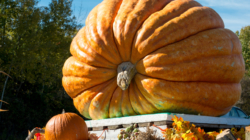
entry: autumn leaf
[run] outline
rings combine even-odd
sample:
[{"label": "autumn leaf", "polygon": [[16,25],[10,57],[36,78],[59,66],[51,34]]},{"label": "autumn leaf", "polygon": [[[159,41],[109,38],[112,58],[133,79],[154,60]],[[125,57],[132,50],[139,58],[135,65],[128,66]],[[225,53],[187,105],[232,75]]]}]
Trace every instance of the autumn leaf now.
[{"label": "autumn leaf", "polygon": [[211,138],[214,140],[216,139],[216,137],[219,133],[215,131],[211,132],[207,132],[207,133],[210,137]]},{"label": "autumn leaf", "polygon": [[[171,120],[175,121],[172,123],[173,127],[172,129],[167,128],[166,130],[162,132],[164,137],[165,137],[165,140],[215,140],[217,135],[219,134],[217,131],[209,132],[206,133],[203,128],[202,130],[200,127],[196,127],[194,124],[190,124],[190,122],[188,121],[184,121],[181,117],[179,118],[175,115],[174,117],[173,115]],[[238,132],[236,128],[233,128],[231,129],[232,135],[233,133],[237,140],[244,140],[245,138],[245,132],[244,128],[241,128]],[[220,133],[224,130],[223,129],[219,131],[221,132]]]},{"label": "autumn leaf", "polygon": [[231,128],[231,131],[233,135],[234,135],[237,140],[244,140],[245,138],[245,129],[243,128],[241,128],[238,132],[236,128]]},{"label": "autumn leaf", "polygon": [[174,116],[170,116],[173,118],[171,120],[175,122],[182,121],[183,121],[183,118],[182,117],[178,118],[175,114]]},{"label": "autumn leaf", "polygon": [[165,131],[162,132],[163,136],[163,138],[164,136],[166,140],[171,140],[172,138],[173,130],[170,128],[166,128]]},{"label": "autumn leaf", "polygon": [[182,138],[185,140],[198,140],[197,136],[193,133],[186,133],[182,135]]}]

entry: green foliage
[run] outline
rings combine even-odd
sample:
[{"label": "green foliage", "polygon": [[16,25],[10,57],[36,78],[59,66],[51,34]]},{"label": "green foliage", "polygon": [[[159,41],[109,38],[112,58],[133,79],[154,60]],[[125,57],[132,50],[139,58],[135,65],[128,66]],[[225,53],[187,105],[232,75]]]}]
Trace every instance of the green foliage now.
[{"label": "green foliage", "polygon": [[245,63],[246,73],[243,79],[241,80],[242,92],[240,100],[236,103],[236,106],[240,107],[242,109],[249,115],[250,115],[250,107],[249,103],[250,99],[250,26],[245,26],[247,27],[243,27],[240,31],[241,32],[237,31],[236,30],[236,34],[239,38],[242,45],[242,52],[244,59]]},{"label": "green foliage", "polygon": [[[68,0],[52,0],[48,7],[37,7],[38,0],[6,0],[0,2],[0,71],[6,71],[12,78],[8,80],[4,96],[4,101],[8,102],[8,105],[3,104],[3,108],[8,109],[8,112],[1,112],[0,117],[0,139],[24,139],[27,135],[27,131],[32,129],[35,127],[41,127],[45,126],[47,121],[53,116],[60,113],[63,108],[68,112],[77,112],[73,105],[72,99],[67,95],[63,88],[61,83],[62,73],[62,68],[65,61],[70,55],[69,49],[72,38],[74,37],[81,25],[78,24],[75,17],[71,15],[72,13],[71,7],[72,1]],[[0,73],[0,91],[2,91],[6,76]],[[18,138],[14,136],[19,136]]]},{"label": "green foliage", "polygon": [[250,103],[249,105],[250,99],[250,77],[246,76],[241,80],[242,91],[240,100],[236,103],[236,106],[240,108],[245,111],[249,116],[250,114]]},{"label": "green foliage", "polygon": [[71,17],[71,1],[61,0],[57,1],[53,0],[49,7],[41,8],[34,6],[38,2],[35,0],[20,0],[22,1],[3,4],[2,6],[6,17],[13,17],[11,18],[1,19],[5,25],[2,25],[2,31],[3,33],[1,39],[2,44],[1,51],[1,56],[9,56],[0,59],[0,65],[4,65],[6,69],[12,67],[11,74],[14,77],[18,77],[19,81],[27,81],[30,83],[37,83],[37,82],[51,85],[56,81],[53,81],[61,76],[61,71],[57,70],[62,68],[62,66],[66,58],[69,57],[69,48],[71,40],[79,26],[75,22],[75,17]]},{"label": "green foliage", "polygon": [[240,34],[239,31],[236,31],[236,34],[239,38],[242,45],[242,52],[245,62],[246,73],[249,77],[250,75],[250,26],[245,26],[247,27],[243,27],[240,31]]}]

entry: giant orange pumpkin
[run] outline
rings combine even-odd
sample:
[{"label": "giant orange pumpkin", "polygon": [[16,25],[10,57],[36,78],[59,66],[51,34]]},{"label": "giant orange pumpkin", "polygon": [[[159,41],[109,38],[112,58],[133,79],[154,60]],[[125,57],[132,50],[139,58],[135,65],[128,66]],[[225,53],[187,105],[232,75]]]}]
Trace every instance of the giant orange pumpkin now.
[{"label": "giant orange pumpkin", "polygon": [[98,119],[163,112],[172,112],[218,116],[227,113],[240,97],[241,91],[240,81],[244,74],[244,63],[241,51],[241,45],[236,35],[231,31],[224,28],[224,24],[220,16],[211,8],[201,6],[197,1],[190,0],[104,0],[91,11],[86,20],[86,26],[81,29],[73,39],[70,49],[72,56],[65,63],[63,69],[63,77],[62,82],[65,89],[69,96],[73,98],[75,106],[83,116],[94,119]]},{"label": "giant orange pumpkin", "polygon": [[45,129],[45,136],[46,140],[88,140],[88,130],[87,126],[85,122],[81,117],[74,113],[64,113],[64,110],[62,114],[59,114],[51,118],[47,123]]}]

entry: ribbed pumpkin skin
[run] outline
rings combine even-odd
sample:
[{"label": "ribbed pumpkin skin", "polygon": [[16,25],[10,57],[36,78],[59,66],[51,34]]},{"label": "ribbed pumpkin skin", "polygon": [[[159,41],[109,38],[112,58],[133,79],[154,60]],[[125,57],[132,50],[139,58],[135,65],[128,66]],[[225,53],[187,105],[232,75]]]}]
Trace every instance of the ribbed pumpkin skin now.
[{"label": "ribbed pumpkin skin", "polygon": [[[72,56],[65,63],[63,70],[63,85],[68,95],[72,97],[75,106],[83,116],[94,119],[99,119],[162,112],[171,112],[217,116],[227,113],[238,100],[241,93],[241,88],[240,81],[244,75],[245,67],[244,61],[241,52],[241,45],[237,36],[231,31],[224,28],[224,23],[218,14],[210,8],[201,6],[197,1],[187,0],[104,0],[91,11],[86,21],[86,26],[81,29],[73,40],[70,49]],[[123,62],[131,62],[136,65],[137,72],[129,86],[129,88],[124,91],[119,88],[116,83],[117,73],[117,66]]]},{"label": "ribbed pumpkin skin", "polygon": [[45,130],[45,136],[46,140],[88,140],[88,130],[87,126],[85,122],[81,117],[74,113],[63,113],[65,114],[60,114],[53,117],[47,122]]}]

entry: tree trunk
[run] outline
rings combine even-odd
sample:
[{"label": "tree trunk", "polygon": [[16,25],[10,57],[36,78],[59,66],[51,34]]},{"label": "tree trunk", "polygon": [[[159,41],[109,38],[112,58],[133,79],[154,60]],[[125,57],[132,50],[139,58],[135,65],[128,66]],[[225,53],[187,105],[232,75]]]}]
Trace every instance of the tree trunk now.
[{"label": "tree trunk", "polygon": [[[8,75],[5,81],[4,87],[2,93],[1,100],[3,100],[5,90],[9,77]],[[8,74],[10,74],[10,73],[12,66],[14,58],[13,57],[11,64],[11,66],[10,66]],[[0,110],[2,107],[2,101],[0,104]]]},{"label": "tree trunk", "polygon": [[[5,90],[9,76],[8,75],[5,81],[4,87],[2,93],[1,100],[3,100],[3,98]],[[2,107],[2,101],[0,104],[0,110]],[[9,70],[9,72],[10,72],[10,71]]]}]

